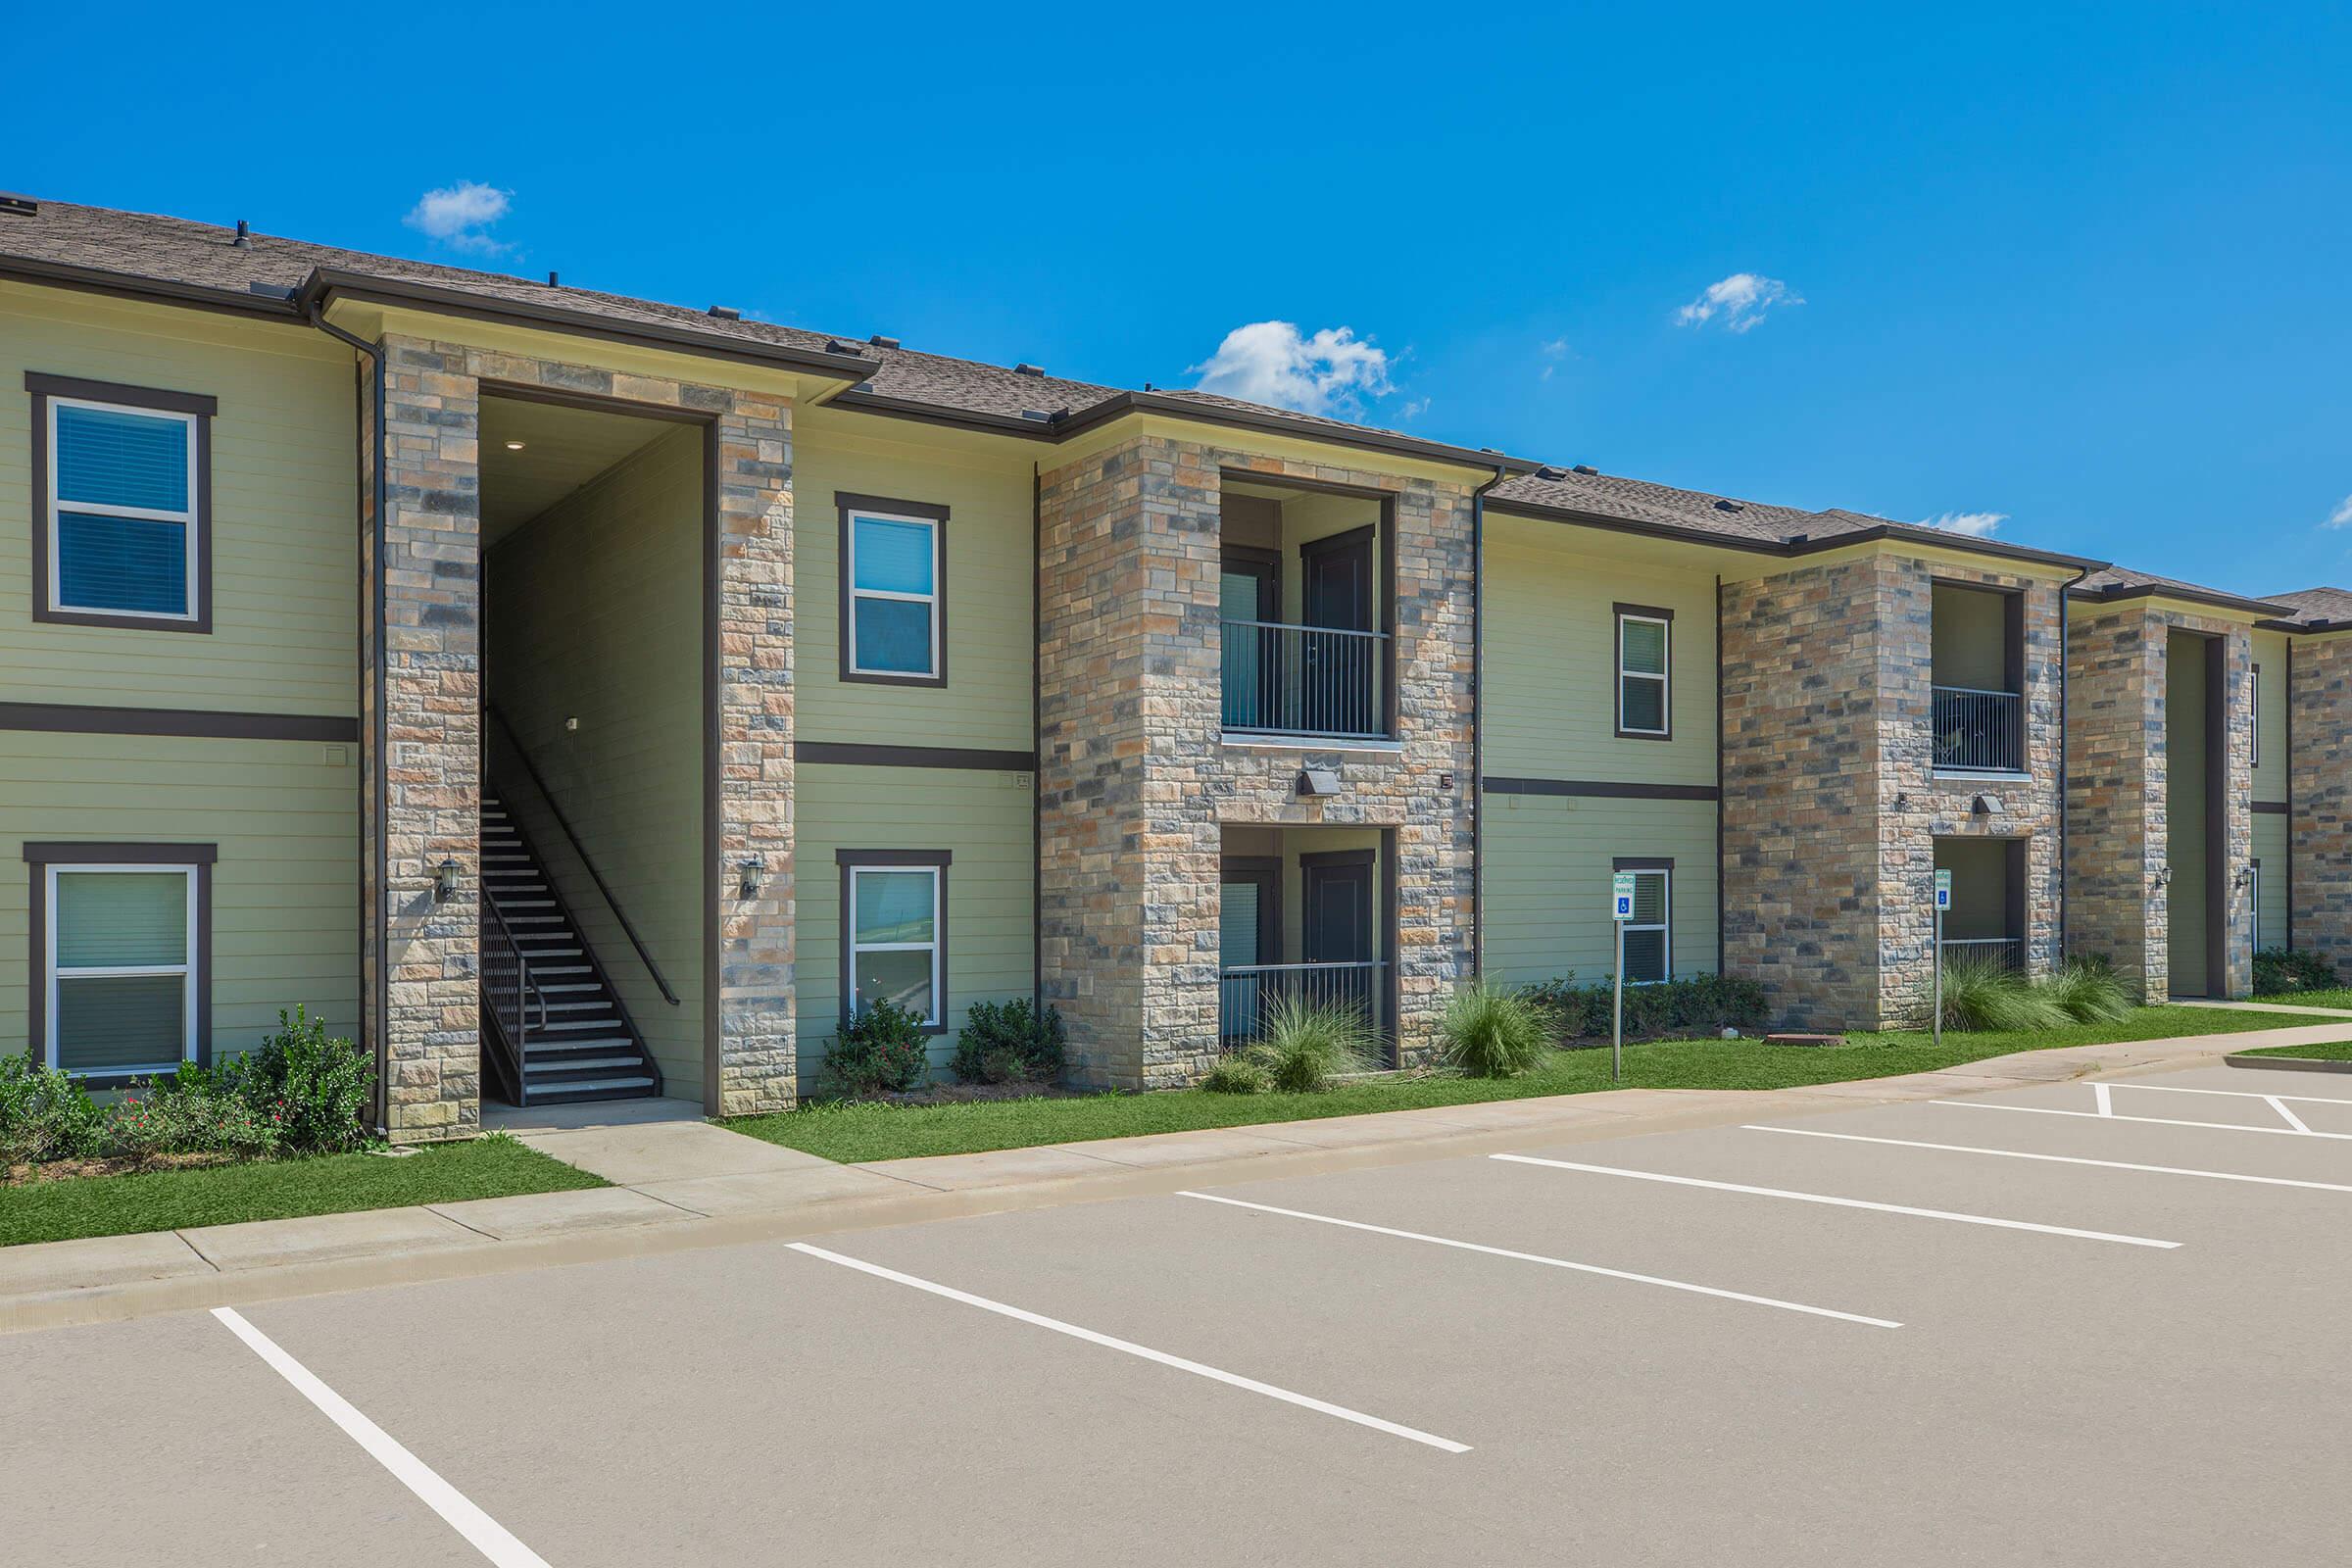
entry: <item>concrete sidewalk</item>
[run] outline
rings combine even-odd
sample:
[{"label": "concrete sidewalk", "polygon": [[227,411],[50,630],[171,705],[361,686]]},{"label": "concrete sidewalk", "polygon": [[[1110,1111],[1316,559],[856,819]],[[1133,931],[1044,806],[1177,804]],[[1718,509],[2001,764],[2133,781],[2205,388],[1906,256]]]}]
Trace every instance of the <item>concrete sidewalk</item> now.
[{"label": "concrete sidewalk", "polygon": [[1620,1090],[850,1165],[767,1144],[698,1120],[662,1119],[516,1132],[524,1143],[615,1183],[610,1188],[0,1248],[0,1332],[474,1275],[1170,1191],[1224,1180],[1298,1175],[1718,1125],[1816,1109],[1983,1094],[2102,1073],[2205,1064],[2252,1047],[2312,1045],[2345,1038],[2343,1024],[2028,1052],[1896,1077],[1769,1091]]}]

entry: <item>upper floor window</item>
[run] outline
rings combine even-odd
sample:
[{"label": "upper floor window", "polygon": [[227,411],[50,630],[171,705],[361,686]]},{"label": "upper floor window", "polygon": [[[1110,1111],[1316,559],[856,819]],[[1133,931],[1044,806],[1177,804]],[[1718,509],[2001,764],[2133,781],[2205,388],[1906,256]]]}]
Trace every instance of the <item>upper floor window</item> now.
[{"label": "upper floor window", "polygon": [[1673,611],[1618,604],[1615,608],[1617,665],[1616,732],[1619,737],[1661,739],[1670,738],[1670,634]]},{"label": "upper floor window", "polygon": [[35,538],[35,619],[70,623],[209,631],[210,421],[217,403],[209,397],[27,373],[34,411]]},{"label": "upper floor window", "polygon": [[946,685],[945,535],[949,509],[920,503],[840,494],[842,576],[842,626],[841,674],[843,679],[921,685]]},{"label": "upper floor window", "polygon": [[75,1075],[110,1081],[172,1070],[183,1060],[204,1060],[208,1019],[205,931],[209,922],[212,846],[65,843],[24,846],[34,882],[34,940],[37,964],[32,1030],[42,1060]]}]

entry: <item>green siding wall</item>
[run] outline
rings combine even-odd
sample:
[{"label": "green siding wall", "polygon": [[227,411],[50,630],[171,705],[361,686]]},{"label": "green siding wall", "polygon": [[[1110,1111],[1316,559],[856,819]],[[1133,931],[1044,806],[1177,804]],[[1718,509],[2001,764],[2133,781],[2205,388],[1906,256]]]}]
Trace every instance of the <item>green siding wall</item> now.
[{"label": "green siding wall", "polygon": [[1715,868],[1715,808],[1712,803],[1490,795],[1487,800],[1485,916],[1487,971],[1503,984],[1525,984],[1573,971],[1582,981],[1599,980],[1614,972],[1614,941],[1608,906],[1613,858],[1618,857],[1673,858],[1672,966],[1677,975],[1712,972],[1717,964],[1718,901]]},{"label": "green siding wall", "polygon": [[2253,777],[2253,799],[2259,802],[2283,803],[2287,798],[2288,692],[2289,640],[2284,633],[2252,632],[2252,658],[2258,668],[2256,687],[2257,749]]},{"label": "green siding wall", "polygon": [[703,919],[702,430],[650,424],[650,445],[517,530],[493,550],[487,567],[488,689],[680,999],[666,1003],[590,877],[523,781],[507,786],[508,802],[556,874],[557,882],[661,1065],[666,1094],[695,1100],[704,1094]]},{"label": "green siding wall", "polygon": [[356,747],[322,744],[0,732],[0,1050],[21,1051],[28,1045],[30,867],[22,858],[25,840],[192,842],[218,845],[214,881],[214,1045],[220,1055],[248,1049],[275,1024],[278,1010],[305,1003],[338,1034],[355,1038],[358,1021],[358,769]]},{"label": "green siding wall", "polygon": [[2260,880],[2257,912],[2257,940],[2259,949],[2288,946],[2289,916],[2289,817],[2278,813],[2257,813],[2252,819],[2254,858],[2260,862]]},{"label": "green siding wall", "polygon": [[1028,997],[1034,986],[1034,802],[1030,775],[960,770],[801,763],[796,769],[798,1014],[803,1093],[816,1089],[825,1049],[839,1027],[842,996],[838,850],[945,850],[954,856],[948,873],[947,982],[950,1031],[933,1039],[933,1065],[944,1072],[963,1011],[975,1001]]},{"label": "green siding wall", "polygon": [[[211,709],[349,716],[358,712],[358,620],[354,355],[317,331],[0,283],[0,700],[130,707]],[[210,634],[36,623],[32,619],[31,404],[23,379],[27,370],[216,396],[220,406],[212,427],[214,631]]]},{"label": "green siding wall", "polygon": [[[1030,463],[940,442],[920,446],[844,430],[845,418],[811,411],[795,426],[796,737],[801,741],[1030,750],[1034,742],[1032,700],[1034,559],[1033,474]],[[948,507],[946,567],[947,687],[905,687],[840,680],[839,523],[835,495],[842,491]]]},{"label": "green siding wall", "polygon": [[2206,997],[2211,986],[2207,942],[2208,835],[2206,815],[2207,786],[2207,645],[2205,639],[2177,631],[2169,633],[2166,706],[2168,863],[2172,878],[2168,892],[2170,989],[2175,996]]}]

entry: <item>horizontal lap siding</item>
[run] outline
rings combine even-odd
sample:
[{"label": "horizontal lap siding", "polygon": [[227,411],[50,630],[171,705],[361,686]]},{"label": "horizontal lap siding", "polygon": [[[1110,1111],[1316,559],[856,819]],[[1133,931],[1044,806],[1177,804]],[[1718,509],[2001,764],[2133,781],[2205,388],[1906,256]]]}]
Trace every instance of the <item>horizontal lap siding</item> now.
[{"label": "horizontal lap siding", "polygon": [[[351,715],[358,711],[358,627],[354,355],[316,331],[0,283],[0,701]],[[26,370],[217,397],[212,428],[214,629],[210,635],[33,622],[31,466],[33,435]]]},{"label": "horizontal lap siding", "polygon": [[2257,912],[2260,947],[2269,949],[2288,946],[2289,897],[2289,818],[2283,813],[2256,813],[2253,819],[2253,856],[2260,863],[2260,899]]},{"label": "horizontal lap siding", "polygon": [[945,850],[954,856],[948,873],[948,1032],[932,1040],[933,1066],[943,1074],[966,1007],[975,1001],[1029,997],[1034,984],[1034,813],[1030,775],[964,770],[801,763],[796,769],[798,1013],[804,1094],[818,1087],[822,1058],[840,1024],[841,970],[838,850]]},{"label": "horizontal lap siding", "polygon": [[339,1035],[355,1035],[358,1010],[358,769],[355,747],[302,743],[9,733],[0,747],[0,1050],[23,1050],[27,1042],[30,976],[27,949],[29,867],[22,858],[25,841],[131,841],[217,843],[214,926],[214,1041],[218,1054],[247,1050],[274,1025],[279,1009],[305,1003]]},{"label": "horizontal lap siding", "polygon": [[2259,742],[2253,772],[2253,798],[2259,802],[2280,803],[2287,797],[2288,695],[2289,639],[2285,634],[2257,631],[2251,634],[2252,660],[2260,667],[2256,682]]},{"label": "horizontal lap siding", "polygon": [[1717,963],[1718,900],[1715,870],[1716,810],[1712,803],[1489,795],[1486,815],[1484,922],[1489,973],[1504,984],[1526,984],[1573,972],[1584,982],[1599,981],[1614,971],[1614,941],[1609,914],[1612,863],[1616,858],[1670,858],[1675,861],[1671,922],[1673,969],[1678,976],[1714,971]]}]

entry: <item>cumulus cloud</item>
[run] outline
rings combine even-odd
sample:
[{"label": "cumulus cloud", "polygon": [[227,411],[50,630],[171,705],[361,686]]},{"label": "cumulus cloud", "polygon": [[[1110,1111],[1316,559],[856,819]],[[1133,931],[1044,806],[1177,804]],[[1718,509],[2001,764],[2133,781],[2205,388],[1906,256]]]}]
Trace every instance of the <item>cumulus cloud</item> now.
[{"label": "cumulus cloud", "polygon": [[1777,307],[1792,307],[1806,303],[1783,281],[1749,272],[1737,272],[1707,286],[1697,297],[1678,310],[1674,318],[1678,325],[1699,327],[1720,316],[1723,326],[1735,333],[1743,333],[1760,323],[1767,312]]},{"label": "cumulus cloud", "polygon": [[450,187],[428,190],[404,220],[404,223],[457,249],[493,255],[512,248],[489,235],[488,228],[509,213],[512,193],[481,182],[466,180]]},{"label": "cumulus cloud", "polygon": [[2331,513],[2325,525],[2329,528],[2339,528],[2352,527],[2352,495],[2348,495]]},{"label": "cumulus cloud", "polygon": [[1367,340],[1358,339],[1349,327],[1324,328],[1306,336],[1292,322],[1270,320],[1247,324],[1230,330],[1208,362],[1188,368],[1200,376],[1196,389],[1318,415],[1348,414],[1360,410],[1363,399],[1385,396],[1392,390],[1389,355]]},{"label": "cumulus cloud", "polygon": [[1948,512],[1937,516],[1922,519],[1925,525],[1971,537],[1984,538],[1993,535],[2010,514],[1988,512],[1972,512],[1966,513]]}]

